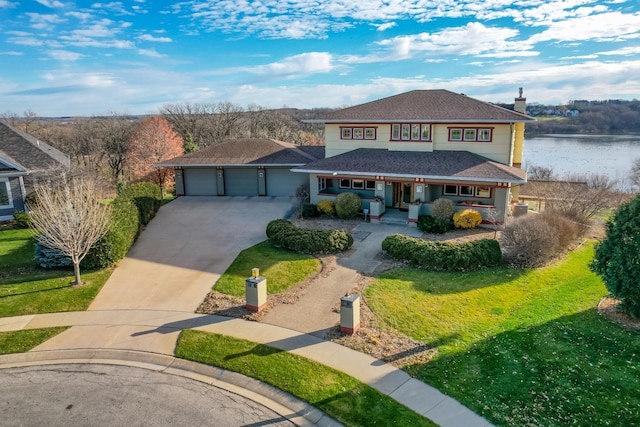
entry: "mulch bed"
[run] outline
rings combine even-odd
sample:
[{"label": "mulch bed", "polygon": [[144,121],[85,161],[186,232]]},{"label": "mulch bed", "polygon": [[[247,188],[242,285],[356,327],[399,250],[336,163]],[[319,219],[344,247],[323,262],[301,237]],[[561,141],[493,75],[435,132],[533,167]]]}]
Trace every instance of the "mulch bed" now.
[{"label": "mulch bed", "polygon": [[598,305],[598,313],[610,321],[628,330],[635,332],[640,332],[640,319],[635,319],[623,312],[619,311],[618,306],[620,302],[619,300],[611,296],[610,296],[603,299]]}]

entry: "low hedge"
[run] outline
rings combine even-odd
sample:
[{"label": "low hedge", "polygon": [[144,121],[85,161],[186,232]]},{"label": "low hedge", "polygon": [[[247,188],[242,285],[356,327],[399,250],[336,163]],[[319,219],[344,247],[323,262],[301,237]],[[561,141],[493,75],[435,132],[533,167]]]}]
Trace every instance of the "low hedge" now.
[{"label": "low hedge", "polygon": [[162,204],[162,193],[160,188],[157,184],[149,182],[141,182],[124,187],[119,193],[118,198],[127,198],[133,201],[137,208],[138,208],[140,225],[145,225],[149,223],[151,219],[155,216]]},{"label": "low hedge", "polygon": [[393,258],[405,261],[414,266],[435,271],[469,271],[496,266],[502,263],[502,256],[499,244],[496,240],[484,239],[458,244],[436,241],[427,241],[403,235],[395,234],[387,237],[382,243],[382,249]]},{"label": "low hedge", "polygon": [[272,244],[287,249],[298,252],[311,254],[326,253],[334,253],[348,250],[353,244],[353,237],[347,232],[343,230],[318,230],[299,228],[293,225],[289,220],[279,219],[270,222],[267,226],[266,231],[267,236]]},{"label": "low hedge", "polygon": [[443,220],[430,215],[421,215],[418,217],[417,228],[426,233],[443,234],[453,229],[453,222]]}]

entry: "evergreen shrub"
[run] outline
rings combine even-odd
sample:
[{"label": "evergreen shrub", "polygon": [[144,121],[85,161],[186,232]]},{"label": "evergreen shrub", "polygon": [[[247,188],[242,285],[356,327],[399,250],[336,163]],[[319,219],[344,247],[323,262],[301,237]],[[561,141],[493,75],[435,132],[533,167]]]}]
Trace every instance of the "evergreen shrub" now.
[{"label": "evergreen shrub", "polygon": [[14,219],[14,223],[16,227],[21,228],[30,228],[31,226],[31,218],[30,214],[24,211],[18,210],[20,211],[14,211],[13,215]]},{"label": "evergreen shrub", "polygon": [[343,230],[318,230],[299,228],[294,225],[289,221],[283,219],[279,219],[270,222],[267,226],[266,231],[267,236],[270,242],[276,246],[282,247],[297,252],[313,254],[320,253],[333,253],[348,250],[353,244],[353,237],[347,232]]},{"label": "evergreen shrub", "polygon": [[315,204],[304,204],[302,207],[301,214],[303,218],[313,218],[318,217],[319,213]]},{"label": "evergreen shrub", "polygon": [[335,204],[332,200],[322,200],[318,202],[317,207],[318,212],[322,215],[327,216],[334,216],[336,215]]},{"label": "evergreen shrub", "polygon": [[451,221],[444,221],[433,216],[429,215],[420,215],[418,218],[417,227],[422,231],[428,233],[443,234],[452,229],[452,225]]},{"label": "evergreen shrub", "polygon": [[149,182],[141,182],[126,187],[119,192],[119,198],[127,198],[131,199],[138,209],[139,213],[139,220],[141,225],[145,225],[149,223],[151,219],[155,216],[162,204],[162,193],[161,189],[157,184]]},{"label": "evergreen shrub", "polygon": [[357,217],[360,211],[361,207],[361,200],[359,195],[355,193],[348,192],[339,194],[336,198],[335,205],[335,210],[338,217],[342,219],[352,219]]},{"label": "evergreen shrub", "polygon": [[395,259],[405,261],[414,266],[435,271],[470,271],[500,265],[502,261],[502,255],[498,242],[491,239],[484,239],[458,244],[436,241],[428,241],[403,235],[395,234],[387,237],[382,243],[382,250]]}]

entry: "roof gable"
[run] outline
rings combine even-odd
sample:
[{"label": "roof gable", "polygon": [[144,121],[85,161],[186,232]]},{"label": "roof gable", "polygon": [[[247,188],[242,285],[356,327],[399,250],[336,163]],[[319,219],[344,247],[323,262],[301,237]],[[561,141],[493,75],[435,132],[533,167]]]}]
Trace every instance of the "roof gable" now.
[{"label": "roof gable", "polygon": [[70,161],[68,156],[51,146],[5,123],[0,122],[0,155],[1,163],[18,172],[35,173],[55,169],[62,167],[68,169],[70,166]]},{"label": "roof gable", "polygon": [[482,101],[446,90],[416,90],[335,111],[314,122],[327,123],[354,122],[382,122],[415,121],[438,122],[520,122],[535,121],[535,119],[527,115]]},{"label": "roof gable", "polygon": [[268,139],[233,139],[222,142],[191,153],[161,162],[157,166],[200,166],[229,165],[289,165],[293,166],[305,164],[318,159],[324,157],[324,147],[309,149],[285,142]]}]

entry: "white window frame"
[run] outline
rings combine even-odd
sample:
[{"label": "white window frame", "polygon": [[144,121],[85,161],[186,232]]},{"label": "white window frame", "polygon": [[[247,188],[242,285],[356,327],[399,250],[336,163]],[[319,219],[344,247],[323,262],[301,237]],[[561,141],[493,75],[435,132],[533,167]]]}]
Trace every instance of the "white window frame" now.
[{"label": "white window frame", "polygon": [[373,190],[375,191],[376,186],[374,180],[367,180],[365,183],[365,189],[368,190]]},{"label": "white window frame", "polygon": [[376,128],[370,127],[368,127],[364,129],[364,139],[369,140],[375,140],[376,138]]},{"label": "white window frame", "polygon": [[353,128],[352,135],[353,133],[353,139],[360,140],[364,139],[364,129],[360,127],[356,128]]},{"label": "white window frame", "polygon": [[[449,131],[449,140],[452,141],[462,141],[463,139],[463,135],[464,133],[462,128],[450,128]],[[454,132],[459,133],[459,137],[455,138],[454,137]]]},{"label": "white window frame", "polygon": [[326,178],[318,178],[318,192],[322,192],[322,191],[326,190],[327,187],[326,182]]},{"label": "white window frame", "polygon": [[[448,184],[444,184],[443,187],[443,195],[447,195],[454,196],[458,195],[458,186],[456,185]],[[455,190],[452,192],[447,190],[447,187],[453,187]]]},{"label": "white window frame", "polygon": [[407,123],[403,123],[401,126],[402,131],[401,132],[401,140],[406,141],[411,140],[411,125]]},{"label": "white window frame", "polygon": [[401,136],[401,125],[399,124],[393,124],[392,126],[391,139],[394,140],[400,140]]},{"label": "white window frame", "polygon": [[466,141],[476,141],[477,139],[477,129],[475,128],[465,128],[463,131],[463,140]]},{"label": "white window frame", "polygon": [[473,197],[475,194],[475,186],[463,185],[458,187],[458,192],[460,196],[467,197]]},{"label": "white window frame", "polygon": [[[343,189],[347,189],[351,188],[351,181],[350,179],[342,178],[340,179],[339,180],[339,188]],[[343,181],[347,181],[348,183],[347,185],[343,185]]]},{"label": "white window frame", "polygon": [[[492,141],[492,129],[490,128],[479,128],[477,132],[477,141],[482,142],[488,142]],[[483,136],[486,135],[486,137]]]},{"label": "white window frame", "polygon": [[356,189],[364,189],[365,187],[365,183],[363,179],[355,179],[351,180],[351,188]]},{"label": "white window frame", "polygon": [[0,184],[1,186],[3,182],[4,183],[6,190],[8,200],[8,204],[4,205],[0,205],[0,208],[12,208],[14,207],[12,191],[11,190],[11,186],[8,178],[0,178]]},{"label": "white window frame", "polygon": [[475,197],[482,198],[490,198],[491,196],[491,187],[485,186],[479,186],[475,187]]},{"label": "white window frame", "polygon": [[341,139],[352,139],[352,137],[353,133],[352,128],[346,127],[342,128],[341,129]]},{"label": "white window frame", "polygon": [[[431,125],[429,124],[422,124],[421,129],[421,134],[420,139],[423,141],[430,141],[431,139]],[[426,130],[426,135],[425,133]]]}]

